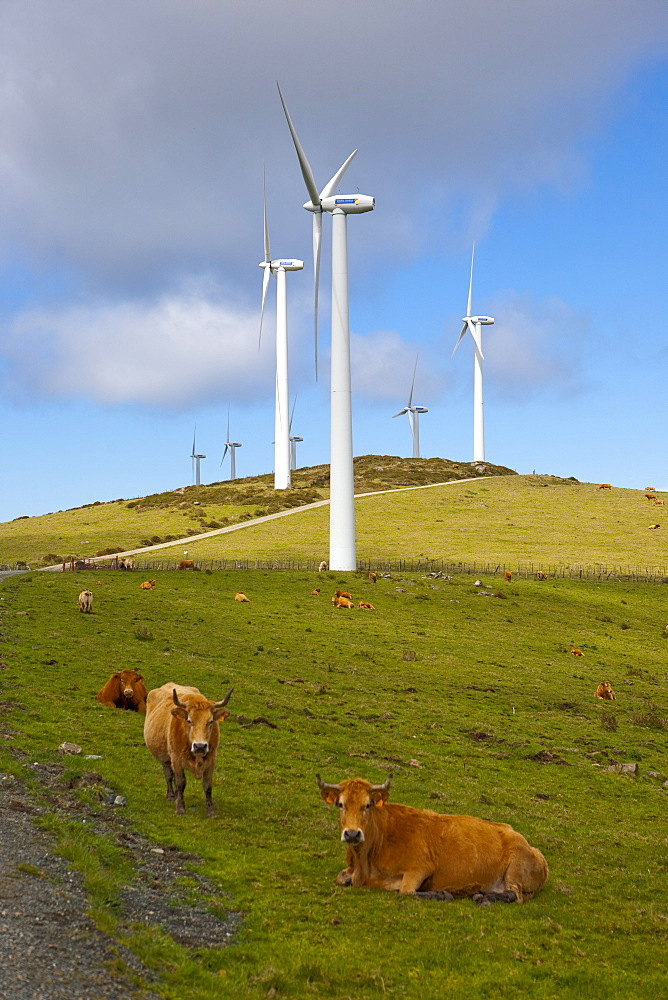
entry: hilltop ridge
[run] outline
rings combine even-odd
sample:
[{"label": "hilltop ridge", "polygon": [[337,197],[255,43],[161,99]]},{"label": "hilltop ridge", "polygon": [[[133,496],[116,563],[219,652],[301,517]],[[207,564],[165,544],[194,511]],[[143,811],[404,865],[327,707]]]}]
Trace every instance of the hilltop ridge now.
[{"label": "hilltop ridge", "polygon": [[[138,498],[97,501],[74,508],[31,517],[20,517],[0,525],[0,563],[11,564],[21,560],[34,567],[56,563],[74,556],[99,556],[190,536],[292,508],[300,507],[329,497],[329,464],[296,469],[292,475],[293,487],[289,490],[274,491],[272,473],[196,486],[184,486]],[[457,462],[441,458],[417,459],[392,456],[367,455],[354,458],[355,493],[360,493],[491,476],[517,475],[513,469],[488,463]]]}]

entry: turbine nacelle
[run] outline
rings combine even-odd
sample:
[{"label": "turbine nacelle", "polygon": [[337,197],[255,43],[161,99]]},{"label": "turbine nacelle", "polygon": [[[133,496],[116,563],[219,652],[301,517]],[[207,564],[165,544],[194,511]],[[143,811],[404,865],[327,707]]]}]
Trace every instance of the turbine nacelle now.
[{"label": "turbine nacelle", "polygon": [[304,265],[303,261],[296,259],[277,259],[270,261],[261,261],[258,266],[264,268],[268,268],[274,271],[281,269],[288,271],[297,271],[303,269]]},{"label": "turbine nacelle", "polygon": [[323,211],[332,213],[337,210],[343,211],[346,214],[360,214],[371,211],[375,208],[375,198],[372,196],[358,194],[354,195],[335,195],[322,198],[319,205],[314,205],[312,201],[304,203],[303,208],[313,213],[319,213]]},{"label": "turbine nacelle", "polygon": [[495,322],[494,318],[487,316],[469,316],[462,318],[462,322],[467,323],[471,323],[475,325],[479,324],[482,325],[493,325]]}]

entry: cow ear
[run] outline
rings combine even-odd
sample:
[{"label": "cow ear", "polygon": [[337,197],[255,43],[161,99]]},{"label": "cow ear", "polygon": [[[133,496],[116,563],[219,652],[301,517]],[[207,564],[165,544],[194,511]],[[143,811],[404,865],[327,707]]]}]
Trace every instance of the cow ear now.
[{"label": "cow ear", "polygon": [[383,789],[381,790],[377,790],[372,793],[372,801],[374,806],[381,807],[388,800],[389,796],[389,789]]},{"label": "cow ear", "polygon": [[227,708],[222,707],[214,710],[213,717],[214,721],[225,721],[229,717],[231,713]]},{"label": "cow ear", "polygon": [[333,805],[336,801],[336,796],[331,792],[324,792],[323,795],[324,800],[329,804]]},{"label": "cow ear", "polygon": [[172,716],[180,718],[187,722],[188,715],[186,707],[176,706],[171,709]]}]

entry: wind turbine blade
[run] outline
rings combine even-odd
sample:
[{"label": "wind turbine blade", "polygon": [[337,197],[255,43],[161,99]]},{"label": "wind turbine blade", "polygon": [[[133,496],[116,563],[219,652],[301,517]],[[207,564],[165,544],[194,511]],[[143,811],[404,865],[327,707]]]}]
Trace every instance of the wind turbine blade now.
[{"label": "wind turbine blade", "polygon": [[298,137],[282,94],[280,86],[277,82],[278,91],[295,147],[300,165],[305,184],[313,205],[320,206],[320,198],[310,165],[307,159]]},{"label": "wind turbine blade", "polygon": [[315,376],[317,382],[318,376],[318,316],[319,294],[319,279],[321,250],[322,228],[322,213],[313,214],[313,250],[314,272],[314,341],[315,363]]},{"label": "wind turbine blade", "polygon": [[192,458],[196,453],[196,424],[195,426],[193,438],[193,442],[191,456]]},{"label": "wind turbine blade", "polygon": [[416,360],[411,387],[407,406],[410,407],[412,405],[412,401],[414,389],[414,385],[415,381],[418,358]]},{"label": "wind turbine blade", "polygon": [[325,186],[320,193],[320,198],[321,200],[331,196],[337,188],[342,177],[358,150],[356,148],[345,161]]},{"label": "wind turbine blade", "polygon": [[415,416],[411,410],[407,410],[407,415],[412,437],[414,446],[415,442]]},{"label": "wind turbine blade", "polygon": [[466,317],[470,317],[472,313],[472,286],[473,268],[474,262],[475,242],[473,245],[472,251],[469,288]]},{"label": "wind turbine blade", "polygon": [[266,267],[265,266],[263,276],[262,301],[260,326],[258,346],[258,351],[260,349],[265,303],[271,272],[271,267]]},{"label": "wind turbine blade", "polygon": [[458,347],[466,333],[469,325],[465,322],[461,332],[453,350],[451,357],[453,357]]},{"label": "wind turbine blade", "polygon": [[[221,465],[222,467],[225,458],[229,449],[229,445],[227,444],[226,443],[223,455],[221,459]],[[229,435],[228,433],[228,437],[229,439]]]},{"label": "wind turbine blade", "polygon": [[270,263],[271,259],[270,241],[269,234],[267,214],[266,191],[266,171],[263,175],[263,197],[264,219],[264,242],[265,262]]},{"label": "wind turbine blade", "polygon": [[296,405],[297,397],[296,395],[293,404],[289,421],[289,433],[291,432],[294,414],[295,409]]},{"label": "wind turbine blade", "polygon": [[405,407],[398,412],[399,413],[394,414],[392,418],[395,418],[400,416],[408,412],[408,407]]}]

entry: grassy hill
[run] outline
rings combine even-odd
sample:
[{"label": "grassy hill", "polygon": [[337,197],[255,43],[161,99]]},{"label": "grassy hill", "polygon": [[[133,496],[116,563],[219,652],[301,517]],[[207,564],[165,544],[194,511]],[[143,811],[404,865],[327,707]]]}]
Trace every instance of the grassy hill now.
[{"label": "grassy hill", "polygon": [[[439,460],[403,460],[385,456],[367,456],[356,460],[356,493],[397,489],[377,496],[360,496],[356,502],[358,559],[379,566],[395,560],[500,564],[513,568],[603,567],[665,573],[668,566],[668,530],[647,530],[650,523],[661,523],[662,509],[646,499],[644,491],[615,488],[600,491],[598,485],[550,476],[520,476],[503,467],[473,466]],[[21,559],[32,566],[47,565],[69,555],[86,556],[174,542],[145,557],[177,562],[182,558],[185,537],[190,558],[203,561],[240,560],[298,560],[317,562],[328,557],[328,506],[303,511],[291,516],[254,525],[252,519],[328,498],[327,467],[321,466],[296,472],[294,490],[275,492],[270,476],[178,490],[129,501],[121,500],[0,524],[0,562],[11,565]],[[196,540],[198,534],[249,521],[243,529]],[[446,483],[423,489],[411,489],[432,483]]]},{"label": "grassy hill", "polygon": [[[0,564],[13,565],[18,559],[32,566],[48,565],[72,556],[93,556],[126,550],[195,534],[328,498],[329,494],[329,466],[322,465],[298,470],[293,474],[293,488],[288,491],[274,491],[272,474],[196,487],[190,486],[142,498],[93,503],[66,511],[55,512],[36,517],[22,517],[0,525]],[[355,493],[457,480],[479,476],[510,475],[513,470],[488,464],[455,463],[444,459],[402,459],[392,456],[363,456],[355,459]]]}]

